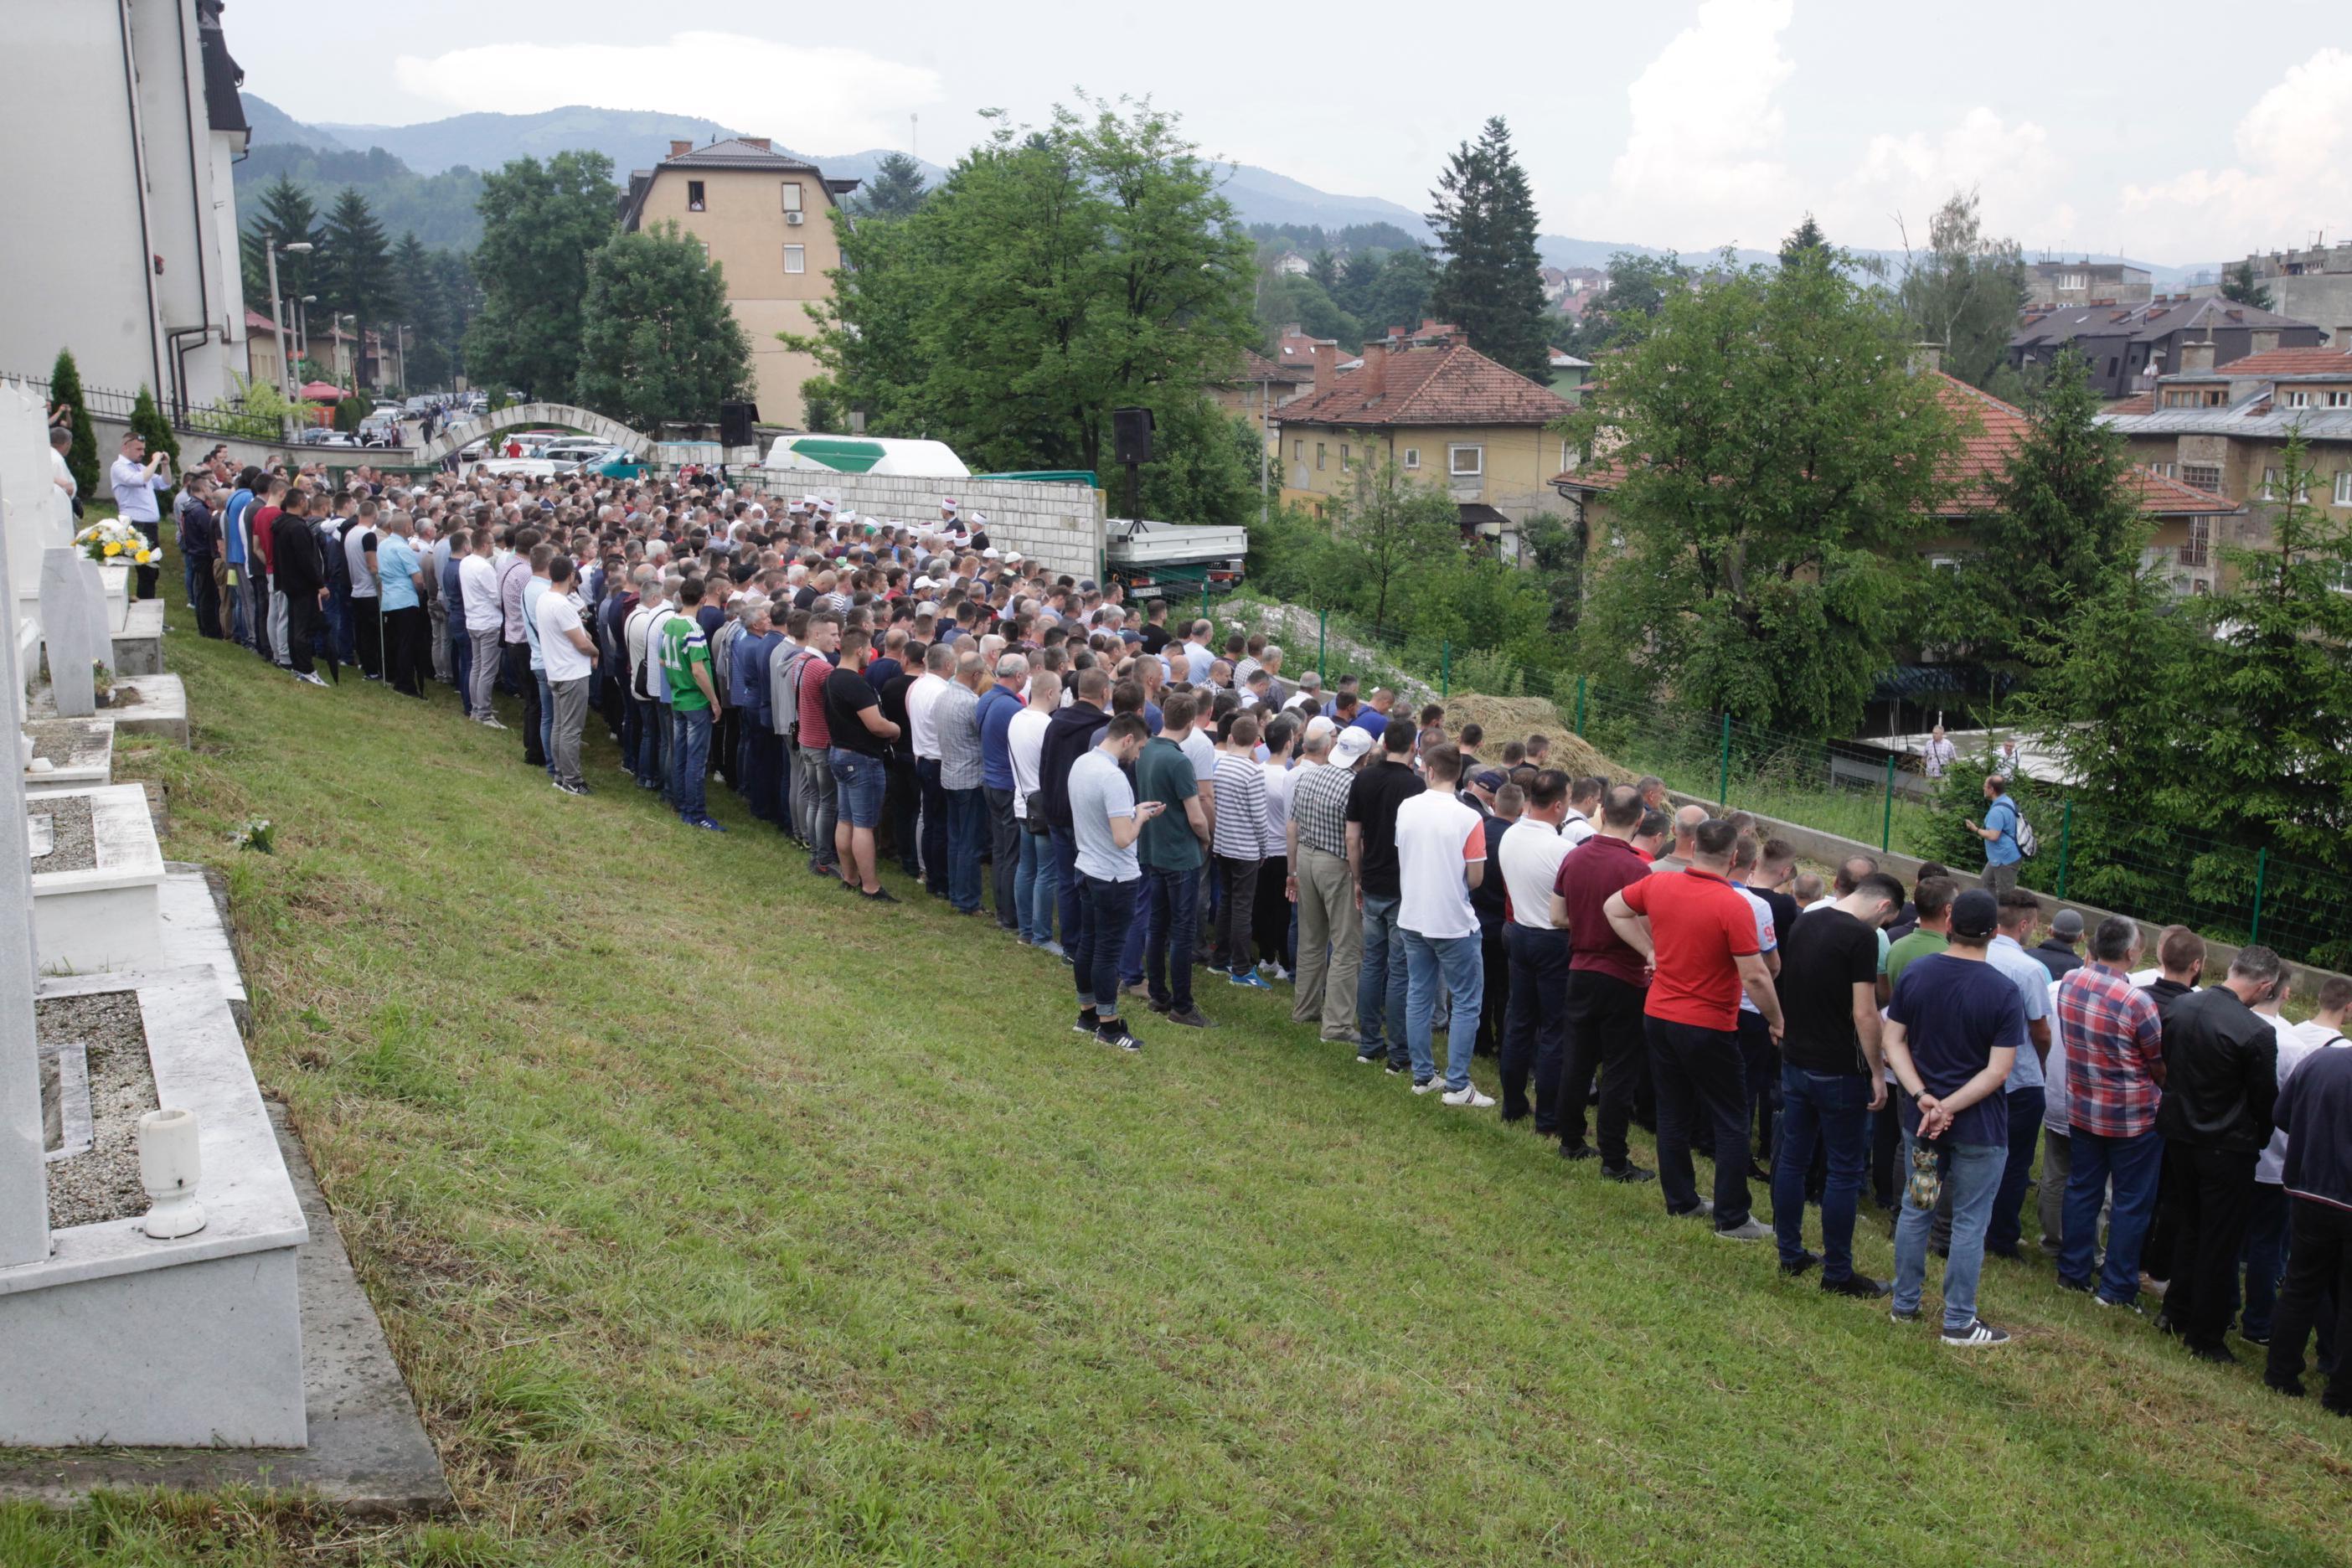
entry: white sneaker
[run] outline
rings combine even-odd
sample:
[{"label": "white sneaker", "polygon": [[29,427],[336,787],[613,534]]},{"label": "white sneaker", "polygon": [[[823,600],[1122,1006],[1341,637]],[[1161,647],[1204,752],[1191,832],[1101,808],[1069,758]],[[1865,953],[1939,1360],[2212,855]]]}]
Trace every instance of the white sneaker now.
[{"label": "white sneaker", "polygon": [[1444,1091],[1443,1080],[1433,1077],[1426,1081],[1415,1083],[1412,1086],[1412,1092],[1417,1096]]},{"label": "white sneaker", "polygon": [[1474,1108],[1490,1108],[1496,1104],[1496,1100],[1479,1090],[1474,1083],[1457,1091],[1448,1091],[1442,1096],[1442,1103],[1450,1106]]},{"label": "white sneaker", "polygon": [[318,687],[324,687],[328,685],[327,681],[314,672],[296,672],[296,678],[303,682]]}]

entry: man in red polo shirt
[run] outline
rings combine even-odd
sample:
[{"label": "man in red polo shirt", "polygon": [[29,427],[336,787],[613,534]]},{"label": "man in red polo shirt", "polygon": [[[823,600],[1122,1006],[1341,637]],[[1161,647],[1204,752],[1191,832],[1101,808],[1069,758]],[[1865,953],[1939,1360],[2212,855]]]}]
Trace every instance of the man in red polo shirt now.
[{"label": "man in red polo shirt", "polygon": [[[1662,1189],[1670,1214],[1713,1216],[1717,1235],[1727,1239],[1759,1241],[1774,1234],[1750,1216],[1745,1154],[1747,1100],[1736,1016],[1743,986],[1759,1009],[1776,1046],[1783,1029],[1778,998],[1760,952],[1754,908],[1727,879],[1738,831],[1730,822],[1711,819],[1696,829],[1692,864],[1683,871],[1652,875],[1610,896],[1603,911],[1619,938],[1652,961],[1653,977],[1644,1009],[1647,1037],[1657,1082],[1659,1154]],[[1691,1125],[1700,1114],[1711,1119],[1716,1130],[1715,1197],[1711,1205],[1697,1195],[1691,1156]]]},{"label": "man in red polo shirt", "polygon": [[1570,932],[1570,958],[1566,1008],[1570,1023],[1570,1057],[1560,1091],[1558,1120],[1561,1158],[1583,1161],[1595,1152],[1585,1138],[1587,1094],[1599,1073],[1597,1138],[1602,1174],[1615,1181],[1635,1183],[1653,1179],[1653,1173],[1629,1162],[1626,1133],[1636,1099],[1637,1077],[1648,1071],[1642,1010],[1648,969],[1644,957],[1615,934],[1603,910],[1610,897],[1649,876],[1649,866],[1631,843],[1646,808],[1633,786],[1617,786],[1604,798],[1597,830],[1565,858],[1554,881],[1551,921]]}]

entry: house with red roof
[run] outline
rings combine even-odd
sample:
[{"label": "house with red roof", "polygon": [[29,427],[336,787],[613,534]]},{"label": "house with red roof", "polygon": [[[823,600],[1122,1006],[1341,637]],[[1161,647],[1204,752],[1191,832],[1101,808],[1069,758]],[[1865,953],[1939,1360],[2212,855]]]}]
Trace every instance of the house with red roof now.
[{"label": "house with red roof", "polygon": [[1408,479],[1444,488],[1459,510],[1465,537],[1490,540],[1507,559],[1516,558],[1520,528],[1530,516],[1559,505],[1552,479],[1569,461],[1570,451],[1555,425],[1571,411],[1566,398],[1476,353],[1452,324],[1426,321],[1365,345],[1360,361],[1318,379],[1312,394],[1277,408],[1284,498],[1318,509],[1344,492],[1359,465],[1393,460]]},{"label": "house with red roof", "polygon": [[2218,363],[2210,345],[2189,343],[2179,372],[2159,377],[2147,392],[2106,407],[2101,417],[2123,434],[2137,461],[2201,492],[2209,493],[2245,513],[2242,539],[2255,543],[2266,531],[2265,504],[2283,499],[2285,450],[2290,437],[2300,434],[2311,474],[2302,499],[2330,510],[2337,522],[2352,526],[2352,353],[2338,347],[2284,347]]},{"label": "house with red roof", "polygon": [[1212,400],[1232,416],[1250,421],[1262,431],[1270,454],[1277,453],[1278,429],[1274,411],[1312,392],[1315,372],[1311,358],[1301,367],[1292,367],[1245,350],[1235,372],[1208,387]]},{"label": "house with red roof", "polygon": [[[2023,411],[1938,370],[1924,370],[1934,378],[1937,398],[1965,433],[1944,474],[1949,485],[1934,515],[1945,527],[1923,538],[1920,550],[1934,565],[1951,565],[1967,548],[1969,522],[1997,507],[1999,486],[2011,458],[2030,436],[2031,420]],[[2156,524],[2145,558],[2168,563],[2172,583],[2179,593],[2210,593],[2217,587],[2220,559],[2216,545],[2245,517],[2247,507],[2143,462],[2135,464],[2130,479],[2142,510]],[[1553,484],[1574,505],[1591,539],[1607,538],[1606,527],[1593,527],[1625,473],[1619,462],[1605,458],[1559,473]]]}]

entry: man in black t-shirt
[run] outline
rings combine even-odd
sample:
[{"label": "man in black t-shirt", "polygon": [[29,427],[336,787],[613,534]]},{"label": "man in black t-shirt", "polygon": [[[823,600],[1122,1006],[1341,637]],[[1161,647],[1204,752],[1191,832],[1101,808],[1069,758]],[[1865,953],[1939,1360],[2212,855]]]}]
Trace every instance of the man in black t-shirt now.
[{"label": "man in black t-shirt", "polygon": [[[1877,930],[1896,913],[1904,900],[1900,883],[1874,871],[1835,904],[1803,914],[1780,934],[1780,971],[1776,982],[1785,1021],[1781,1043],[1783,1109],[1772,1171],[1772,1203],[1781,1269],[1793,1277],[1822,1262],[1822,1289],[1874,1300],[1890,1293],[1888,1284],[1853,1273],[1851,1239],[1869,1149],[1868,1117],[1885,1102],[1876,995]],[[1827,1180],[1821,1201],[1823,1249],[1818,1257],[1802,1247],[1802,1227],[1806,1179],[1817,1137],[1826,1150]]]},{"label": "man in black t-shirt", "polygon": [[1347,816],[1347,853],[1363,920],[1363,942],[1358,987],[1359,1061],[1369,1064],[1386,1058],[1391,1075],[1411,1070],[1404,1020],[1407,984],[1405,949],[1397,923],[1401,904],[1401,873],[1394,838],[1398,806],[1423,791],[1423,783],[1409,761],[1413,738],[1409,725],[1396,725],[1383,734],[1381,760],[1365,766],[1350,785]]},{"label": "man in black t-shirt", "polygon": [[[919,877],[918,819],[919,808],[919,784],[910,742],[903,739],[889,750],[884,819],[888,826],[887,852],[898,857],[903,871],[910,878]],[[908,732],[908,690],[923,674],[928,645],[909,638],[905,645],[899,672],[883,684],[878,697],[882,715],[898,727],[902,738]]]},{"label": "man in black t-shirt", "polygon": [[1140,632],[1141,645],[1145,652],[1155,657],[1160,655],[1171,639],[1166,623],[1168,605],[1164,597],[1155,597],[1150,601],[1146,608],[1147,623]]},{"label": "man in black t-shirt", "polygon": [[840,662],[824,679],[821,696],[832,744],[827,758],[838,801],[834,845],[844,886],[876,902],[897,901],[878,884],[875,832],[881,820],[885,797],[885,762],[889,742],[897,739],[900,729],[881,714],[879,700],[865,672],[871,657],[871,635],[860,627],[841,634]]}]

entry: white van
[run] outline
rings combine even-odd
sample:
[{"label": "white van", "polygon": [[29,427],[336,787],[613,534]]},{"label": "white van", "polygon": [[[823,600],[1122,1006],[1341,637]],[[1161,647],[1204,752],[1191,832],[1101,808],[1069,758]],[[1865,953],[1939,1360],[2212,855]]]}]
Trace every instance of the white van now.
[{"label": "white van", "polygon": [[781,437],[774,443],[762,466],[766,471],[826,474],[872,474],[889,477],[955,479],[969,478],[971,471],[946,444],[939,441],[806,434]]}]

